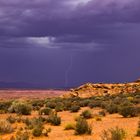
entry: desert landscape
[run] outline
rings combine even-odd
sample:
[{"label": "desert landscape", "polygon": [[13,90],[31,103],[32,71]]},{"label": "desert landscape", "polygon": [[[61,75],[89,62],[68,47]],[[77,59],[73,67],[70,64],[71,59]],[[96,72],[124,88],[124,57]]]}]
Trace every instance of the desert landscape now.
[{"label": "desert landscape", "polygon": [[0,0],[0,140],[140,140],[140,47],[140,0]]},{"label": "desert landscape", "polygon": [[3,140],[58,140],[125,140],[140,140],[140,117],[139,119],[140,111],[140,83],[138,79],[137,81],[129,83],[121,84],[102,84],[104,83],[97,84],[93,84],[89,83],[76,88],[65,91],[45,90],[0,90],[0,139]]}]

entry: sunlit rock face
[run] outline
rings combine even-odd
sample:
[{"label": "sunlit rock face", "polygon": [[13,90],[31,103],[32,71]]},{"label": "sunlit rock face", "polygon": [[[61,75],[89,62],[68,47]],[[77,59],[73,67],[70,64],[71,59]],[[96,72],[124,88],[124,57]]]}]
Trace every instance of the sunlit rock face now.
[{"label": "sunlit rock face", "polygon": [[71,92],[64,95],[62,96],[65,97],[78,97],[85,98],[95,96],[113,95],[118,94],[130,94],[128,93],[132,94],[138,92],[140,92],[140,80],[136,80],[135,82],[127,83],[123,83],[107,84],[102,83],[96,84],[88,83],[81,86],[77,88],[73,89],[71,89]]}]

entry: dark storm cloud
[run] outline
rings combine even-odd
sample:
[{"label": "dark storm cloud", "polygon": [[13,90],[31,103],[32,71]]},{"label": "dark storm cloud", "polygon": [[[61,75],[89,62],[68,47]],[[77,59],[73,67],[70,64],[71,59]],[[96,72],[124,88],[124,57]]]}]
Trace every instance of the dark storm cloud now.
[{"label": "dark storm cloud", "polygon": [[[140,0],[31,0],[0,0],[0,76],[0,81],[19,81],[44,84],[48,87],[56,87],[64,86],[66,80],[69,86],[79,85],[84,82],[100,82],[104,81],[108,82],[129,81],[138,77],[140,66],[139,62],[140,58],[139,51],[140,53],[140,38],[139,40],[140,32]],[[64,79],[67,76],[68,80]],[[73,57],[73,59],[69,58]]]},{"label": "dark storm cloud", "polygon": [[[124,1],[118,0],[119,1],[111,0],[103,0],[105,1],[97,0],[66,0],[36,0],[30,1],[20,0],[0,0],[0,19],[1,17],[0,24],[0,36],[5,37],[5,43],[1,44],[2,47],[8,46],[9,41],[9,37],[11,41],[12,39],[12,43],[11,47],[14,46],[14,40],[15,42],[15,46],[23,46],[32,45],[28,41],[28,37],[36,37],[38,41],[39,37],[54,37],[56,41],[52,41],[51,44],[54,43],[54,46],[59,46],[63,45],[70,46],[65,44],[71,44],[76,47],[78,42],[81,40],[85,42],[85,46],[91,43],[99,44],[103,42],[108,40],[108,43],[113,40],[109,38],[112,38],[119,30],[121,31],[125,28],[126,24],[130,24],[130,25],[135,23],[139,24],[140,20],[140,4],[139,0],[122,0]],[[37,46],[42,45],[40,44],[36,44]],[[77,43],[74,45],[75,41]]]}]

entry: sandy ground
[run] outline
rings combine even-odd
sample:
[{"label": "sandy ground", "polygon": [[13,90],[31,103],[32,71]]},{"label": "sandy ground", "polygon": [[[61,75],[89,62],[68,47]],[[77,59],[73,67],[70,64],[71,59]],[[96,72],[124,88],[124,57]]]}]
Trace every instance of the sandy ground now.
[{"label": "sandy ground", "polygon": [[69,91],[57,90],[11,90],[7,89],[9,90],[0,90],[0,99],[16,99],[20,98],[35,99],[33,98],[41,99],[49,97],[56,97],[64,94],[68,92]]},{"label": "sandy ground", "polygon": [[[50,134],[49,132],[49,137],[43,137],[35,138],[31,137],[31,140],[101,140],[100,136],[101,136],[103,130],[106,130],[110,128],[113,128],[117,126],[126,130],[127,134],[127,140],[140,140],[140,138],[135,136],[137,129],[139,119],[138,117],[130,118],[124,118],[121,116],[117,114],[109,115],[109,113],[106,117],[102,117],[102,121],[96,121],[95,118],[89,119],[88,121],[91,125],[92,123],[93,131],[93,132],[91,136],[86,135],[80,136],[75,136],[74,134],[74,130],[64,130],[65,125],[68,123],[75,123],[74,118],[84,110],[88,108],[83,108],[77,113],[71,113],[67,111],[64,111],[57,114],[60,116],[61,116],[62,122],[60,126],[51,126],[48,124],[45,125],[46,128],[49,128],[49,126],[52,130]],[[100,110],[101,109],[95,108],[90,110],[94,113],[92,114],[97,114]],[[1,140],[8,140],[11,135],[3,135],[2,137],[3,139]],[[28,117],[33,117],[37,116],[37,112],[33,112],[31,116]],[[0,119],[8,117],[7,116],[5,113],[4,115],[0,115]],[[20,127],[20,125],[22,126],[23,124],[16,124],[15,123],[16,127]],[[134,139],[131,138],[133,137]]]}]

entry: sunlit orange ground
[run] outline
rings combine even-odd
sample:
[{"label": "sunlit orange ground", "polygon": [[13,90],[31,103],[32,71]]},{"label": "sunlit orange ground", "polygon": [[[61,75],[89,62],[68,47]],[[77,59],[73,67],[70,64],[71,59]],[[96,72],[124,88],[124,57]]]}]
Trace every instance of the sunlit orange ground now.
[{"label": "sunlit orange ground", "polygon": [[[31,139],[36,140],[101,140],[100,136],[102,133],[102,131],[107,129],[116,127],[117,126],[126,130],[127,134],[127,140],[140,140],[140,138],[135,136],[138,124],[139,119],[138,117],[132,118],[124,118],[117,114],[109,115],[109,113],[106,117],[102,117],[102,121],[96,121],[95,118],[90,119],[87,121],[92,124],[93,128],[93,132],[91,136],[84,135],[82,136],[75,136],[74,134],[74,130],[64,130],[64,128],[66,124],[71,122],[74,123],[74,118],[83,110],[88,108],[83,108],[77,113],[71,113],[67,111],[62,112],[58,113],[61,117],[62,119],[62,124],[59,126],[51,126],[48,124],[45,125],[46,128],[50,127],[52,130],[50,134],[49,132],[49,137],[43,137],[35,138],[31,136]],[[2,135],[3,140],[9,140],[9,137],[14,134],[10,134],[6,135]],[[100,109],[96,108],[90,110],[94,113],[92,114],[96,114],[98,113]],[[37,112],[33,112],[31,116],[28,117],[34,117],[38,115]],[[14,127],[20,127],[24,125],[25,124],[14,124]],[[3,114],[5,115],[0,115],[0,119],[3,118],[5,118],[9,115]],[[131,138],[133,137],[134,139]]]}]

